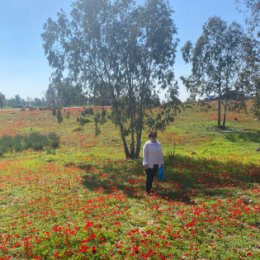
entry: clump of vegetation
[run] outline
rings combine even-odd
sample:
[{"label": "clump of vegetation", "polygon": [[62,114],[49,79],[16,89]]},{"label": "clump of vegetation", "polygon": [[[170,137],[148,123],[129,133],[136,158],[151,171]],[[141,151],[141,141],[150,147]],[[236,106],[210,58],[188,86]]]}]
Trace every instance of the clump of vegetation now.
[{"label": "clump of vegetation", "polygon": [[106,110],[103,109],[101,112],[97,112],[94,114],[95,130],[95,135],[97,136],[101,133],[100,129],[99,124],[105,124],[107,122],[106,117]]},{"label": "clump of vegetation", "polygon": [[59,124],[63,122],[63,117],[61,111],[61,109],[59,108],[55,109],[57,108],[52,108],[52,114],[56,119]]},{"label": "clump of vegetation", "polygon": [[85,108],[84,111],[81,112],[82,117],[83,116],[90,115],[94,115],[94,113],[93,108],[89,107],[87,108]]},{"label": "clump of vegetation", "polygon": [[81,128],[78,128],[74,131],[80,131],[82,127],[86,124],[91,122],[91,118],[93,119],[95,126],[95,135],[97,136],[101,133],[100,126],[101,124],[105,124],[107,121],[107,115],[106,110],[102,109],[101,111],[96,111],[95,113],[91,107],[90,108],[86,108],[77,119],[77,121]]},{"label": "clump of vegetation", "polygon": [[71,112],[69,110],[66,114],[66,118],[69,119],[71,115]]},{"label": "clump of vegetation", "polygon": [[82,131],[82,127],[80,126],[75,128],[71,131],[74,132],[78,132]]},{"label": "clump of vegetation", "polygon": [[60,109],[58,109],[56,113],[56,119],[59,124],[63,122],[63,117]]},{"label": "clump of vegetation", "polygon": [[77,118],[77,122],[79,123],[80,127],[82,127],[86,124],[92,121],[89,120],[89,119],[82,116],[81,116]]},{"label": "clump of vegetation", "polygon": [[49,149],[55,149],[59,146],[60,140],[59,135],[58,137],[56,133],[50,133],[46,135],[44,135],[37,133],[30,133],[29,135],[3,136],[0,140],[0,155],[1,157],[4,153],[11,152],[20,152],[24,150],[31,149],[35,151],[43,150],[45,147]]}]

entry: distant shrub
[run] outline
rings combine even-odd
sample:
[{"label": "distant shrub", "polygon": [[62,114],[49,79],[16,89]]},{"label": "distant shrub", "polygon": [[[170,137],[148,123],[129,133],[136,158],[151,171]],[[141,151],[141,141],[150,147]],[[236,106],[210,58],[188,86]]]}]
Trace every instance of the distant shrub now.
[{"label": "distant shrub", "polygon": [[56,150],[55,149],[47,148],[46,150],[46,154],[51,155],[56,155]]},{"label": "distant shrub", "polygon": [[73,132],[78,132],[82,131],[82,127],[77,127],[73,129]]},{"label": "distant shrub", "polygon": [[94,113],[93,108],[89,107],[90,108],[85,108],[84,111],[81,112],[82,117],[83,116],[90,115],[94,115]]},{"label": "distant shrub", "polygon": [[71,115],[71,112],[69,111],[67,111],[66,115],[66,119],[69,119]]},{"label": "distant shrub", "polygon": [[89,120],[91,119],[86,118],[82,116],[81,116],[77,118],[77,121],[82,128],[85,124],[86,124],[92,121]]},{"label": "distant shrub", "polygon": [[189,108],[193,108],[193,104],[191,103],[185,103],[184,106],[185,109]]},{"label": "distant shrub", "polygon": [[55,116],[56,116],[56,109],[54,108],[52,108],[52,115]]},{"label": "distant shrub", "polygon": [[63,122],[63,117],[60,109],[59,108],[56,112],[56,119],[59,124]]}]

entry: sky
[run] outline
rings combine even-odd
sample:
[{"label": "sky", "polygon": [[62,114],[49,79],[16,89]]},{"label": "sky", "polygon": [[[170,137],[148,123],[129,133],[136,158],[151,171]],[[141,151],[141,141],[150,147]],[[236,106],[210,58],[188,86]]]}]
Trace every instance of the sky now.
[{"label": "sky", "polygon": [[[0,0],[0,92],[4,94],[8,99],[18,94],[24,99],[31,98],[43,98],[49,84],[49,79],[52,70],[49,66],[42,47],[42,40],[40,35],[43,31],[43,25],[49,17],[56,19],[58,10],[63,9],[66,13],[70,13],[72,0]],[[235,0],[168,0],[174,12],[173,19],[178,30],[177,36],[180,40],[178,47],[174,71],[180,86],[179,97],[183,102],[189,95],[179,79],[180,76],[187,76],[190,72],[190,66],[183,62],[180,50],[186,41],[191,40],[194,44],[202,32],[202,27],[209,17],[218,16],[229,23],[236,21],[244,26],[244,16],[236,8]],[[142,0],[136,1],[142,4]]]}]

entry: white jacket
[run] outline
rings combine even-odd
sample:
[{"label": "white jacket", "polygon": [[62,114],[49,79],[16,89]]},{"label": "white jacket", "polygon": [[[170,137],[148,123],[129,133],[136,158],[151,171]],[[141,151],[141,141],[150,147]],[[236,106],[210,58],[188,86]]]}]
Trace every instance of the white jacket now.
[{"label": "white jacket", "polygon": [[154,165],[158,165],[159,168],[163,163],[163,161],[162,148],[160,142],[156,141],[154,144],[151,140],[149,140],[144,144],[143,151],[143,166],[148,165],[148,168],[153,168]]}]

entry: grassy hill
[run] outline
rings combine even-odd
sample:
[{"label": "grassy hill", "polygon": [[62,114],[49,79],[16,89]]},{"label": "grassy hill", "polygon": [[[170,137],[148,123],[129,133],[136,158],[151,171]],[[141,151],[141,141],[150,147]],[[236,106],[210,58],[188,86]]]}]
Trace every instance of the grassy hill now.
[{"label": "grassy hill", "polygon": [[[226,131],[216,130],[216,111],[204,112],[200,106],[187,107],[177,116],[174,123],[164,132],[159,134],[158,138],[162,144],[165,162],[165,182],[154,181],[152,196],[145,195],[145,177],[141,164],[141,159],[135,161],[125,160],[118,130],[110,123],[101,126],[101,135],[95,136],[94,123],[87,124],[83,129],[79,129],[75,119],[80,113],[77,109],[71,110],[71,117],[66,117],[68,111],[63,111],[64,120],[62,124],[57,124],[50,111],[22,111],[16,110],[0,111],[0,137],[7,135],[26,135],[32,133],[46,134],[54,131],[60,138],[60,147],[56,150],[47,148],[41,151],[26,150],[21,152],[3,154],[0,158],[0,259],[169,259],[259,259],[260,221],[259,214],[260,196],[260,152],[256,151],[260,144],[260,123],[249,114],[239,113],[229,113]],[[142,142],[146,141],[146,130]]]}]

